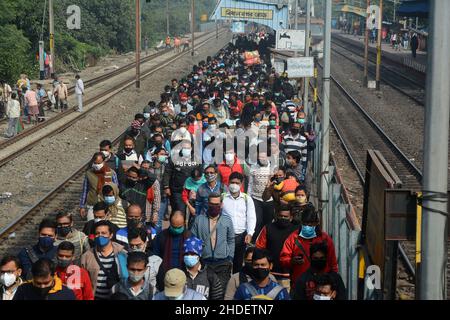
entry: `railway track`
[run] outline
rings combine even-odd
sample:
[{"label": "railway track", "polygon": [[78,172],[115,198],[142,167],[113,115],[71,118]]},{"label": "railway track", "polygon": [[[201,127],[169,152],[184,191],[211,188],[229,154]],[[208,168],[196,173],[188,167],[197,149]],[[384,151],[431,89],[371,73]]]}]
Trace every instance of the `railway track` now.
[{"label": "railway track", "polygon": [[[25,144],[22,148],[17,149],[0,159],[0,167],[1,167],[21,154],[30,149],[44,138],[50,137],[55,134],[64,130],[72,125],[79,120],[85,117],[94,110],[107,102],[107,100],[95,104],[91,107],[87,109],[80,115],[64,123],[54,130],[51,130],[40,139],[37,139],[33,142]],[[57,115],[42,123],[24,131],[13,139],[10,139],[0,143],[0,150],[4,149],[17,143],[25,138],[33,135],[76,112],[74,109]],[[121,81],[117,84],[103,92],[83,101],[86,105],[93,103],[105,97],[117,94],[135,84],[135,76],[131,76],[126,79]],[[156,66],[152,66],[146,70],[142,70],[141,78],[143,79],[160,70],[181,57],[186,55],[192,51],[188,50],[169,57]],[[215,39],[216,35],[205,35],[206,39],[199,43],[196,47],[197,48],[202,46],[212,39]],[[115,76],[116,75],[126,72],[136,64],[132,63],[120,71],[116,70]],[[218,34],[221,36],[227,33],[227,30],[223,30]],[[106,78],[106,74],[101,80],[97,80],[97,84],[105,80]],[[153,56],[153,58],[165,54],[161,52],[157,56]],[[153,59],[149,55],[148,60]],[[108,74],[108,77],[113,76]]]},{"label": "railway track", "polygon": [[[425,106],[425,83],[413,79],[405,75],[397,68],[381,65],[381,81],[385,83],[421,106]],[[332,52],[350,61],[358,66],[362,70],[364,70],[364,55],[359,51],[351,49],[345,45],[333,40]],[[368,72],[374,76],[376,72],[375,71],[376,61],[369,59],[369,65]],[[342,50],[341,49],[345,50],[345,54]]]},{"label": "railway track", "polygon": [[[331,96],[337,98],[330,111],[330,121],[349,159],[358,175],[360,181],[364,186],[365,180],[366,149],[375,149],[380,151],[397,174],[402,182],[402,188],[421,191],[422,171],[413,163],[409,159],[374,119],[370,117],[361,104],[331,75],[330,78],[334,85]],[[407,272],[411,277],[415,278],[415,243],[406,241],[399,243],[399,256]],[[450,268],[447,271],[447,287],[450,288]],[[319,103],[322,104],[322,100],[319,96]],[[322,67],[319,62],[320,69]]]},{"label": "railway track", "polygon": [[[74,223],[74,227],[81,230],[85,222],[81,218],[77,211],[79,204],[79,199],[85,172],[87,171],[89,161],[85,161],[87,162],[74,172],[59,185],[48,193],[32,207],[0,230],[0,252],[2,256],[8,254],[17,254],[18,249],[36,242],[37,238],[37,227],[40,221],[45,217],[54,217],[54,214],[57,209],[62,209],[67,211],[73,213]],[[114,147],[117,147],[121,139],[125,133],[123,133],[112,140]],[[216,36],[215,35],[199,44],[198,48]]]}]

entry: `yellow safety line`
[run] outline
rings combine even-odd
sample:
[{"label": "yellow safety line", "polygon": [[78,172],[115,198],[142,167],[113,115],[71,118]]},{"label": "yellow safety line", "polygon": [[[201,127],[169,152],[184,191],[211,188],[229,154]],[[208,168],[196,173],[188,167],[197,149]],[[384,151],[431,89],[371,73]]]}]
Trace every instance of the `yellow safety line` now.
[{"label": "yellow safety line", "polygon": [[417,214],[416,221],[416,255],[415,260],[416,258],[416,264],[420,264],[421,262],[421,234],[422,214],[422,207],[419,203],[419,199],[422,197],[422,193],[418,191],[417,196],[417,203],[416,216]]}]

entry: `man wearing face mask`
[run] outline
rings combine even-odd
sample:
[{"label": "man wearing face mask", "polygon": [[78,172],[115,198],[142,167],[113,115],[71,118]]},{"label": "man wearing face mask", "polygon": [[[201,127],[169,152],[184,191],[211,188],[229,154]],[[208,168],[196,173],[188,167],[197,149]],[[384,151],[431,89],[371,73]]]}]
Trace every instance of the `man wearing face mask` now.
[{"label": "man wearing face mask", "polygon": [[128,298],[128,300],[152,300],[154,291],[153,287],[146,277],[147,272],[148,268],[147,263],[147,257],[145,253],[141,252],[130,252],[127,257],[127,262],[128,278],[122,280],[112,288],[112,294],[119,293],[125,294]]},{"label": "man wearing face mask", "polygon": [[38,239],[38,243],[32,246],[28,246],[24,248],[19,252],[18,256],[23,270],[22,275],[23,279],[27,280],[31,280],[31,272],[32,264],[42,258],[46,258],[51,260],[55,259],[56,249],[54,245],[55,240],[56,236],[56,222],[52,219],[45,219],[39,224]]},{"label": "man wearing face mask", "polygon": [[338,272],[338,266],[333,241],[329,235],[324,231],[320,230],[318,213],[312,208],[306,208],[302,214],[302,225],[299,232],[292,233],[286,240],[280,254],[280,264],[281,266],[290,270],[291,287],[293,291],[298,280],[306,271],[307,271],[311,264],[310,256],[309,254],[311,245],[318,243],[326,243],[328,250],[327,260],[325,272]]},{"label": "man wearing face mask", "polygon": [[70,241],[63,241],[58,245],[57,252],[57,261],[56,274],[61,280],[63,284],[73,291],[77,300],[94,300],[94,294],[93,294],[91,281],[88,272],[74,263],[74,258],[75,246]]},{"label": "man wearing face mask", "polygon": [[217,124],[219,125],[225,122],[225,120],[229,118],[229,113],[227,109],[225,108],[220,99],[221,98],[215,98],[213,101],[213,107],[211,108],[211,112],[217,120]]},{"label": "man wearing face mask", "polygon": [[[243,170],[242,166],[239,161],[239,160],[233,150],[228,150],[225,154],[225,159],[218,167],[218,171],[222,182],[225,186],[229,186],[230,175],[235,172],[242,174],[243,174]],[[241,192],[245,190],[242,184]]]},{"label": "man wearing face mask", "polygon": [[[136,120],[132,121],[130,128],[126,131],[125,135],[134,139],[134,150],[139,154],[143,154],[146,146],[147,141],[147,137],[146,136],[142,131],[142,130],[145,120],[144,116],[141,114],[139,114],[134,118],[142,116],[142,119]],[[118,151],[119,154],[123,152],[124,152],[126,147],[124,143],[126,141],[122,140],[119,146]]]},{"label": "man wearing face mask", "polygon": [[209,195],[213,193],[217,194],[221,194],[225,192],[225,188],[221,182],[218,178],[218,174],[217,167],[213,165],[208,165],[204,170],[204,175],[207,182],[199,186],[197,192],[195,206],[195,210],[197,214],[206,214],[208,207],[208,199]]},{"label": "man wearing face mask", "polygon": [[170,223],[169,228],[164,230],[158,234],[152,243],[152,248],[154,253],[164,260],[160,268],[159,267],[158,282],[157,287],[160,291],[163,290],[163,281],[165,273],[172,268],[178,268],[182,267],[183,261],[183,247],[185,240],[191,236],[191,231],[185,228],[185,220],[184,213],[178,210],[179,211],[173,211],[169,219]]},{"label": "man wearing face mask", "polygon": [[104,153],[105,158],[105,162],[108,167],[112,169],[117,173],[120,168],[120,161],[118,157],[112,152],[112,142],[109,140],[102,140],[100,144],[100,152]]},{"label": "man wearing face mask", "polygon": [[113,230],[109,221],[100,221],[95,224],[95,247],[86,252],[81,259],[81,267],[85,268],[89,273],[92,284],[92,288],[95,296],[95,300],[106,300],[110,298],[111,292],[111,288],[122,279],[128,277],[128,272],[126,268],[126,252],[122,245],[112,241],[113,237]]},{"label": "man wearing face mask", "polygon": [[104,185],[110,183],[118,184],[118,180],[116,172],[110,168],[105,163],[105,156],[102,152],[98,152],[93,155],[91,162],[91,167],[87,171],[83,182],[82,193],[80,201],[80,216],[83,218],[87,217],[87,221],[94,219],[93,218],[93,206],[97,203],[98,197]]},{"label": "man wearing face mask", "polygon": [[[328,249],[326,243],[318,243],[311,245],[310,252],[311,266],[297,281],[293,295],[293,300],[347,300],[346,289],[341,276],[337,273],[332,271],[328,272],[325,272],[327,261],[327,255]],[[319,279],[324,276],[329,277],[333,283],[331,292],[325,292],[324,298],[315,296],[322,293],[320,286],[323,285]]]},{"label": "man wearing face mask", "polygon": [[129,251],[128,236],[128,232],[133,229],[140,228],[146,228],[148,235],[151,236],[152,231],[150,226],[145,227],[143,221],[143,214],[141,209],[139,205],[135,205],[133,204],[128,207],[126,211],[127,226],[118,230],[116,236],[116,241],[120,244],[124,246],[125,250]]},{"label": "man wearing face mask", "polygon": [[157,277],[162,261],[160,257],[153,253],[151,246],[151,241],[148,234],[147,229],[142,227],[140,228],[131,229],[128,233],[129,252],[142,252],[146,254],[147,258],[147,269],[145,272],[145,279],[152,285],[153,289],[153,294],[156,294]]},{"label": "man wearing face mask", "polygon": [[289,291],[290,286],[289,273],[289,269],[281,266],[278,257],[279,257],[285,241],[298,227],[292,223],[292,215],[289,206],[285,205],[279,206],[279,209],[275,221],[268,224],[262,229],[256,241],[256,247],[260,249],[264,249],[268,250],[272,257],[275,257],[272,272],[278,283],[284,287]]},{"label": "man wearing face mask", "polygon": [[153,300],[206,300],[204,295],[186,287],[186,283],[187,279],[185,274],[181,269],[174,268],[167,272],[164,278],[164,290],[158,293],[154,296]]},{"label": "man wearing face mask", "polygon": [[296,201],[292,203],[290,203],[291,207],[291,211],[293,215],[293,223],[297,225],[301,225],[301,216],[303,211],[310,207],[314,208],[314,205],[310,202],[308,200],[308,193],[305,186],[301,185],[297,187],[295,191]]},{"label": "man wearing face mask", "polygon": [[230,176],[229,192],[223,196],[223,204],[222,208],[223,214],[231,217],[233,224],[235,235],[235,253],[233,263],[233,272],[239,272],[242,268],[245,246],[251,243],[255,231],[256,223],[256,216],[254,203],[251,197],[241,191],[243,180],[243,175],[234,171]]},{"label": "man wearing face mask", "polygon": [[286,289],[270,279],[269,275],[273,265],[271,256],[267,250],[256,249],[253,254],[252,259],[252,276],[253,280],[252,281],[241,284],[234,295],[234,300],[290,300],[290,297]]},{"label": "man wearing face mask", "polygon": [[[122,204],[122,200],[119,196],[120,192],[118,186],[113,183],[107,184],[102,188],[102,192],[98,199],[99,202],[103,202],[107,205],[108,219],[106,219],[116,226],[120,228],[125,227],[127,223],[125,211]],[[95,209],[94,214],[95,216]]]},{"label": "man wearing face mask", "polygon": [[235,234],[233,226],[233,222],[229,216],[222,214],[221,204],[222,203],[220,194],[213,193],[208,196],[208,206],[206,214],[198,215],[195,220],[191,229],[193,236],[202,240],[205,245],[202,255],[202,261],[212,270],[217,274],[222,284],[223,288],[225,288],[231,276],[235,247]]},{"label": "man wearing face mask", "polygon": [[74,224],[72,214],[63,210],[59,210],[56,214],[56,221],[57,225],[56,234],[57,236],[54,245],[57,246],[61,243],[65,241],[71,242],[74,246],[74,263],[79,265],[80,258],[82,254],[90,249],[89,240],[87,236],[82,232],[74,228]]},{"label": "man wearing face mask", "polygon": [[0,264],[0,300],[4,300],[4,301],[13,299],[18,287],[24,282],[21,278],[22,270],[19,259],[14,256],[6,256],[1,259]]},{"label": "man wearing face mask", "polygon": [[187,142],[191,142],[193,139],[192,134],[187,130],[188,124],[186,119],[181,119],[178,123],[178,129],[173,132],[171,136],[171,143],[172,147],[178,142],[182,141]]},{"label": "man wearing face mask", "polygon": [[54,262],[46,258],[42,258],[35,262],[32,267],[32,281],[22,284],[17,290],[13,300],[19,301],[28,300],[76,300],[74,292],[65,286],[55,272],[56,270],[56,266]]},{"label": "man wearing face mask", "polygon": [[203,241],[195,237],[189,237],[184,244],[184,260],[185,272],[187,279],[187,287],[195,291],[204,295],[207,300],[223,300],[223,288],[220,280],[214,271],[213,271],[206,265],[200,262],[200,258],[202,255],[203,245]]}]

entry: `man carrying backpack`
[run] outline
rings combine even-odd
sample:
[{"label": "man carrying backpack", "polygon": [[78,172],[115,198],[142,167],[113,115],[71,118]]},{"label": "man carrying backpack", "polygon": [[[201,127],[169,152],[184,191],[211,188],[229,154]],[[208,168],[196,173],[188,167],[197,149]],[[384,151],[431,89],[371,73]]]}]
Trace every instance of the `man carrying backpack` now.
[{"label": "man carrying backpack", "polygon": [[253,280],[252,281],[241,284],[234,295],[234,300],[290,300],[290,297],[286,289],[270,279],[269,275],[273,265],[271,256],[266,249],[255,249],[252,259],[252,276]]}]

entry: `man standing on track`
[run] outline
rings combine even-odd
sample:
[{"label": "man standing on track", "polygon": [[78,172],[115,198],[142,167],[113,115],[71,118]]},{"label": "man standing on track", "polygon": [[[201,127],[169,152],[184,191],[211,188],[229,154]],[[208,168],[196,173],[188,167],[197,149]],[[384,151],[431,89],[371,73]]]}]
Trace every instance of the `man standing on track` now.
[{"label": "man standing on track", "polygon": [[83,112],[83,97],[82,97],[84,94],[84,84],[79,75],[76,75],[75,80],[76,78],[75,91],[77,97],[78,107],[78,112]]}]

